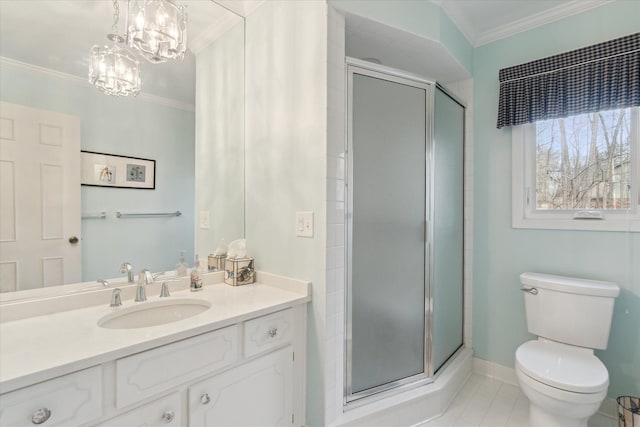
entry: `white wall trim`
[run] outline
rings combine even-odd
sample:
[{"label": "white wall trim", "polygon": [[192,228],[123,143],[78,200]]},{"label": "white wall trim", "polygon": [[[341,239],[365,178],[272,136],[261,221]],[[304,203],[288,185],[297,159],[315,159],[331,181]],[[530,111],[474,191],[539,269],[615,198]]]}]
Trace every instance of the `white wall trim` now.
[{"label": "white wall trim", "polygon": [[574,0],[557,6],[538,13],[494,28],[490,30],[479,32],[473,27],[472,23],[455,2],[450,0],[432,0],[435,4],[439,5],[473,46],[476,47],[489,43],[563,19],[615,1],[616,0]]},{"label": "white wall trim", "polygon": [[233,0],[213,0],[214,2],[237,15],[244,17],[248,16],[263,4],[267,0],[245,0],[241,1]]},{"label": "white wall trim", "polygon": [[225,14],[223,17],[210,25],[196,38],[189,42],[189,49],[196,55],[224,34],[228,30],[240,22],[242,22],[242,18],[236,15]]},{"label": "white wall trim", "polygon": [[544,11],[512,22],[508,24],[497,27],[493,30],[480,33],[477,38],[473,41],[473,45],[476,47],[486,44],[526,31],[578,14],[615,1],[615,0],[575,0]]},{"label": "white wall trim", "polygon": [[486,377],[496,379],[500,381],[511,385],[518,386],[517,378],[514,369],[499,364],[474,357],[473,362],[473,372]]},{"label": "white wall trim", "polygon": [[[23,70],[42,74],[50,78],[81,86],[88,86],[89,84],[86,78],[27,63],[5,57],[0,56],[0,65],[14,66]],[[195,105],[181,102],[175,100],[146,93],[141,93],[136,97],[145,101],[172,108],[193,112],[195,111]]]},{"label": "white wall trim", "polygon": [[[474,357],[473,360],[473,373],[498,380],[505,383],[519,387],[519,386],[514,368],[507,367],[499,364]],[[600,406],[598,413],[603,416],[614,419],[617,419],[617,403],[615,399],[607,397]]]}]

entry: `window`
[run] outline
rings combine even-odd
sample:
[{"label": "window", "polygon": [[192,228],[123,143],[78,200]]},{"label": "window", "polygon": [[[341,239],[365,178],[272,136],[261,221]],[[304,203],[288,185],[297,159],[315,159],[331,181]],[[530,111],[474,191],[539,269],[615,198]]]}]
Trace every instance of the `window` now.
[{"label": "window", "polygon": [[634,107],[576,115],[564,118],[545,120],[513,127],[513,228],[539,228],[589,230],[640,231],[640,108]]}]

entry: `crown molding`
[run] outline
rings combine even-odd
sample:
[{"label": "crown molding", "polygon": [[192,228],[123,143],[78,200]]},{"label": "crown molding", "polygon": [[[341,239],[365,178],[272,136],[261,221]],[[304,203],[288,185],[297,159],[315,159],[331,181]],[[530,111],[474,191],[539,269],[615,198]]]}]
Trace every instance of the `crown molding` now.
[{"label": "crown molding", "polygon": [[496,28],[490,31],[484,32],[478,35],[474,45],[479,46],[486,44],[526,31],[575,15],[613,2],[614,0],[574,0],[570,2],[547,10]]},{"label": "crown molding", "polygon": [[[80,86],[88,87],[89,83],[87,79],[82,77],[27,63],[10,58],[0,56],[0,64],[12,66],[27,71],[38,73],[50,78],[53,78],[62,81]],[[186,111],[195,112],[195,105],[181,102],[171,99],[147,93],[142,92],[135,98],[167,107],[178,109]]]},{"label": "crown molding", "polygon": [[223,7],[229,11],[243,17],[247,17],[249,15],[264,3],[267,0],[213,0],[214,2]]},{"label": "crown molding", "polygon": [[225,14],[223,17],[210,25],[196,38],[189,43],[189,49],[196,55],[224,34],[224,33],[243,20],[240,16],[229,14]]},{"label": "crown molding", "polygon": [[573,0],[538,13],[514,21],[497,27],[487,31],[479,32],[475,30],[472,23],[462,9],[457,1],[445,0],[432,1],[439,5],[473,46],[476,47],[515,35],[583,12],[614,2],[615,0]]}]

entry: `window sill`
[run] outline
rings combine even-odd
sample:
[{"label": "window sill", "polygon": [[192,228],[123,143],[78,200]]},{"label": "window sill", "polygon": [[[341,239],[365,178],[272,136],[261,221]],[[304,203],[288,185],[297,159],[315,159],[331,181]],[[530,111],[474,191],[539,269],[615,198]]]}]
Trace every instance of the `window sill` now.
[{"label": "window sill", "polygon": [[512,228],[523,229],[540,229],[559,230],[582,231],[602,231],[629,232],[633,233],[640,232],[640,219],[614,219],[594,220],[588,219],[530,218],[512,217]]}]

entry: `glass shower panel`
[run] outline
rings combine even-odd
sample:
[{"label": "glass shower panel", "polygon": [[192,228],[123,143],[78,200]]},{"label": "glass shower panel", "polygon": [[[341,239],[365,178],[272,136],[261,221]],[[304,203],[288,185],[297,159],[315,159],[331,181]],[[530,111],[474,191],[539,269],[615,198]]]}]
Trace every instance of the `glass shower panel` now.
[{"label": "glass shower panel", "polygon": [[350,254],[348,264],[350,286],[349,290],[347,362],[347,386],[351,394],[369,391],[425,372],[425,257],[426,175],[427,107],[430,103],[430,88],[413,86],[401,83],[399,79],[386,79],[354,73],[352,80],[351,106],[350,171],[348,234]]},{"label": "glass shower panel", "polygon": [[438,88],[434,94],[434,179],[433,260],[433,280],[431,289],[433,300],[433,321],[432,325],[433,341],[433,368],[435,373],[463,343],[463,180],[464,108]]}]

